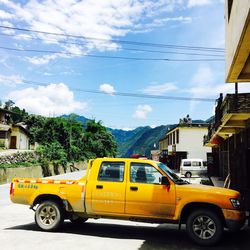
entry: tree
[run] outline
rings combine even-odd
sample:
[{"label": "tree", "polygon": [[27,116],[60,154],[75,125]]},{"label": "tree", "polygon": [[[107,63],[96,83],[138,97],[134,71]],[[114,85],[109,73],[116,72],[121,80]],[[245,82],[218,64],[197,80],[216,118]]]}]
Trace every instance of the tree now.
[{"label": "tree", "polygon": [[59,170],[58,169],[59,165],[62,165],[64,169],[64,172],[66,172],[67,156],[67,155],[64,149],[60,144],[59,142],[55,141],[54,143],[41,145],[37,148],[37,152],[39,155],[40,162],[45,165],[49,163],[47,162],[51,162],[53,165],[55,174],[59,174]]},{"label": "tree", "polygon": [[95,122],[95,120],[90,120],[87,122],[86,133],[85,131],[84,141],[88,150],[96,157],[102,157],[109,156],[113,157],[115,156],[117,151],[117,147],[116,143],[112,134],[108,132],[106,128],[102,126],[100,120],[99,122]]},{"label": "tree", "polygon": [[9,110],[12,108],[15,103],[11,100],[7,100],[9,101],[6,101],[4,105],[4,109]]}]

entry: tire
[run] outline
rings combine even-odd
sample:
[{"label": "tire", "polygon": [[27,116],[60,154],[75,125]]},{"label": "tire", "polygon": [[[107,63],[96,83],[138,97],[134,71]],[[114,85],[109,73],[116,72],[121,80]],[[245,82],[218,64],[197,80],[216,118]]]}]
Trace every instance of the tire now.
[{"label": "tire", "polygon": [[221,220],[217,214],[211,211],[204,209],[200,210],[198,210],[191,213],[188,218],[187,220],[186,227],[187,232],[189,236],[192,240],[200,245],[206,246],[210,246],[215,244],[221,239],[223,231],[223,225]]},{"label": "tire", "polygon": [[62,224],[64,220],[64,213],[62,208],[57,202],[53,201],[43,201],[38,207],[36,210],[35,215],[35,221],[38,227],[43,230],[46,231],[56,231]]},{"label": "tire", "polygon": [[192,175],[191,172],[186,172],[185,175],[186,178],[191,178]]},{"label": "tire", "polygon": [[84,218],[80,217],[76,216],[78,217],[75,216],[72,216],[70,219],[71,222],[75,225],[81,225],[87,221],[88,219],[89,218]]}]

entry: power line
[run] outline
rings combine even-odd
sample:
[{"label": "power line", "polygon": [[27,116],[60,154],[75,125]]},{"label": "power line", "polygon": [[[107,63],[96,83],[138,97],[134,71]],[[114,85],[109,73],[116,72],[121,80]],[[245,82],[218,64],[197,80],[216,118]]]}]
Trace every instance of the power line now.
[{"label": "power line", "polygon": [[[132,48],[122,47],[121,49],[123,50],[139,52],[159,53],[164,54],[174,54],[198,56],[211,56],[220,57],[224,57],[224,54],[216,54],[198,53],[192,53],[182,52],[170,51],[154,50],[140,49],[136,48]],[[76,45],[83,46],[86,44],[78,42],[63,41],[59,41],[51,39],[43,39],[36,37],[30,37],[30,39],[35,40],[54,42],[58,43],[67,44],[71,44]],[[8,34],[0,33],[1,36],[6,36],[13,37],[17,35],[13,34]],[[113,47],[104,45],[103,47],[109,49],[113,49]]]},{"label": "power line", "polygon": [[[180,97],[168,96],[158,95],[142,94],[138,94],[122,92],[115,92],[111,95],[118,96],[129,97],[140,98],[159,99],[164,100],[168,100],[187,101],[194,101],[213,102],[213,104],[216,100],[217,99],[208,98],[204,98],[184,97]],[[75,88],[71,88],[72,91],[88,93],[97,94],[107,95],[108,94],[104,92],[99,90],[85,89]],[[49,83],[40,82],[36,81],[27,80],[23,79],[22,82],[29,85],[40,86],[45,86],[45,87],[49,85]],[[6,78],[6,80],[11,80],[7,78]],[[4,77],[1,78],[4,79]]]},{"label": "power line", "polygon": [[44,53],[60,54],[67,55],[90,57],[97,58],[116,59],[132,60],[143,61],[160,61],[185,62],[204,61],[224,61],[224,59],[217,59],[219,58],[211,59],[213,58],[197,59],[194,58],[190,59],[180,59],[160,58],[149,58],[135,57],[115,56],[100,55],[88,54],[82,54],[66,52],[61,51],[47,50],[26,49],[22,49],[6,47],[0,46],[0,50],[1,49],[12,51],[25,52]]},{"label": "power line", "polygon": [[0,28],[14,30],[26,32],[30,32],[34,33],[50,35],[59,36],[69,38],[74,38],[88,40],[107,41],[117,43],[127,44],[141,46],[159,47],[166,48],[182,49],[189,50],[209,51],[218,52],[223,52],[226,51],[222,48],[205,47],[193,46],[179,45],[165,44],[151,43],[132,41],[114,39],[110,39],[100,38],[85,36],[76,35],[59,33],[42,31],[38,30],[20,28],[16,27],[12,27],[8,26],[0,25]]}]

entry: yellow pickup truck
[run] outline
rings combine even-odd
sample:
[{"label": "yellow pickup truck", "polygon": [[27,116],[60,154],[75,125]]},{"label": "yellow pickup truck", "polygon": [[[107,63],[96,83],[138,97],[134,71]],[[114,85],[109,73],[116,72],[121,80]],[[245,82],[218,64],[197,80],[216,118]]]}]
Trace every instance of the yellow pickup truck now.
[{"label": "yellow pickup truck", "polygon": [[222,236],[223,229],[237,230],[241,228],[245,221],[245,213],[241,211],[240,200],[240,193],[234,190],[202,185],[194,185],[180,178],[164,164],[150,160],[140,159],[114,158],[99,158],[89,161],[85,176],[78,180],[62,180],[13,178],[10,189],[10,197],[13,202],[28,205],[35,211],[35,223],[44,231],[55,231],[60,227],[64,220],[68,219],[75,223],[83,223],[89,218],[111,218],[154,223],[173,223],[181,225],[186,223],[186,230],[191,239],[201,245],[212,245],[218,242]]}]

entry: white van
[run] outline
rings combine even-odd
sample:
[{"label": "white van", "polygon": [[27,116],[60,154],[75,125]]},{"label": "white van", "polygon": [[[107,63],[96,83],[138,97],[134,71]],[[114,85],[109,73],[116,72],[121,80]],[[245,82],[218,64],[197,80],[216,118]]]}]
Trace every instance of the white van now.
[{"label": "white van", "polygon": [[180,170],[180,174],[185,176],[185,177],[189,178],[193,175],[202,175],[207,174],[207,162],[202,160],[203,159],[182,159],[181,161]]}]

